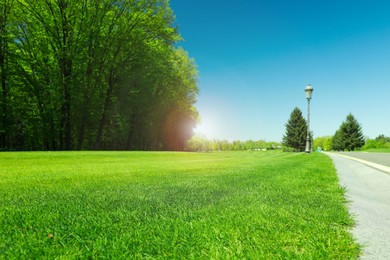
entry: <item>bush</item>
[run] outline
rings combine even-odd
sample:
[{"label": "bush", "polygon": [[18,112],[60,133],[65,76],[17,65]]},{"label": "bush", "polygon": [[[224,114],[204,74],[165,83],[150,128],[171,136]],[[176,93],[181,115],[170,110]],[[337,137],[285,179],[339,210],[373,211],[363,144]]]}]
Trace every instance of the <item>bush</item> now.
[{"label": "bush", "polygon": [[382,148],[383,145],[380,142],[376,140],[370,139],[368,139],[363,147],[363,150],[371,149]]},{"label": "bush", "polygon": [[317,150],[318,147],[322,147],[320,148],[324,150],[324,151],[328,151],[332,149],[331,148],[332,136],[325,136],[321,137],[317,137],[315,140],[314,138],[314,150]]},{"label": "bush", "polygon": [[366,140],[366,142],[362,149],[364,150],[373,149],[390,148],[390,142],[386,142],[386,140],[384,139],[377,138],[375,139],[370,139]]},{"label": "bush", "polygon": [[297,149],[290,147],[283,147],[283,152],[297,152]]}]

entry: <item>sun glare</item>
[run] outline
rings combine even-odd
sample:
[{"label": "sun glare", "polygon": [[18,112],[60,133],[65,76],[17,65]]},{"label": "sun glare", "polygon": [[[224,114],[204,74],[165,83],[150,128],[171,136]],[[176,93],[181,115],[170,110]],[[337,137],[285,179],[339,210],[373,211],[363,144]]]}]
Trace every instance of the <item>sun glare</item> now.
[{"label": "sun glare", "polygon": [[205,136],[205,137],[210,139],[215,138],[216,134],[216,130],[212,120],[208,120],[210,119],[206,117],[202,117],[202,121],[194,128],[194,133],[198,135]]}]

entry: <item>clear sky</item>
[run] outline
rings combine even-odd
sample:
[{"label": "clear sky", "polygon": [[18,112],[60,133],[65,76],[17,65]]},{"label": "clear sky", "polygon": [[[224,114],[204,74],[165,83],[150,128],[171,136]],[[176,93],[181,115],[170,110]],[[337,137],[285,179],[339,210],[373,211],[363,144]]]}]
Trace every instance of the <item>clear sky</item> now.
[{"label": "clear sky", "polygon": [[316,137],[334,134],[349,113],[353,114],[362,126],[364,135],[370,138],[376,138],[380,133],[390,137],[390,1],[386,0],[357,1],[343,0],[311,1],[265,0],[170,0],[171,6],[176,16],[176,21],[184,41],[180,44],[198,64],[200,93],[196,106],[203,120],[197,129],[210,139],[245,140],[251,139],[255,140],[280,141],[285,131],[285,124],[295,106],[300,107],[306,119],[307,113],[307,102],[303,91],[309,82],[314,89],[311,105],[311,129]]}]

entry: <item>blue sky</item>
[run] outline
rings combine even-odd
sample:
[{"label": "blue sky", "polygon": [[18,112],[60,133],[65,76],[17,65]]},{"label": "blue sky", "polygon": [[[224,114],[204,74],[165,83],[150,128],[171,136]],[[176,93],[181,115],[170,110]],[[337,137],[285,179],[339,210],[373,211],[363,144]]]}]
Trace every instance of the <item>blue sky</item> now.
[{"label": "blue sky", "polygon": [[281,141],[285,131],[285,124],[295,106],[299,107],[306,118],[307,112],[307,102],[303,91],[309,82],[314,89],[311,105],[311,127],[316,137],[334,134],[349,113],[353,114],[362,126],[364,135],[373,138],[381,134],[390,135],[390,1],[355,1],[343,0],[333,1],[243,0],[239,1],[219,0],[170,0],[171,6],[176,16],[176,23],[184,40],[180,44],[198,64],[200,93],[196,106],[203,120],[197,130],[210,139],[245,140],[254,140]]}]

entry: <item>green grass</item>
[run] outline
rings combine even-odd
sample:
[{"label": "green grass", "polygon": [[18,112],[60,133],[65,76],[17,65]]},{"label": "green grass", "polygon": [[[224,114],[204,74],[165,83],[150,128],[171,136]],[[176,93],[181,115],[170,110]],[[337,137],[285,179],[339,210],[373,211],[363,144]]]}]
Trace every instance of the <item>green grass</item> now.
[{"label": "green grass", "polygon": [[371,149],[361,150],[363,152],[372,152],[376,153],[374,152],[381,153],[390,153],[390,148],[369,148]]},{"label": "green grass", "polygon": [[357,258],[360,249],[351,236],[348,229],[354,224],[347,212],[343,189],[339,187],[334,167],[327,156],[317,153],[311,155],[275,152],[174,153],[140,152],[26,152],[20,153],[0,153],[0,258],[6,259],[13,258],[111,258],[134,259],[141,258],[178,259],[271,259],[349,259]]}]

